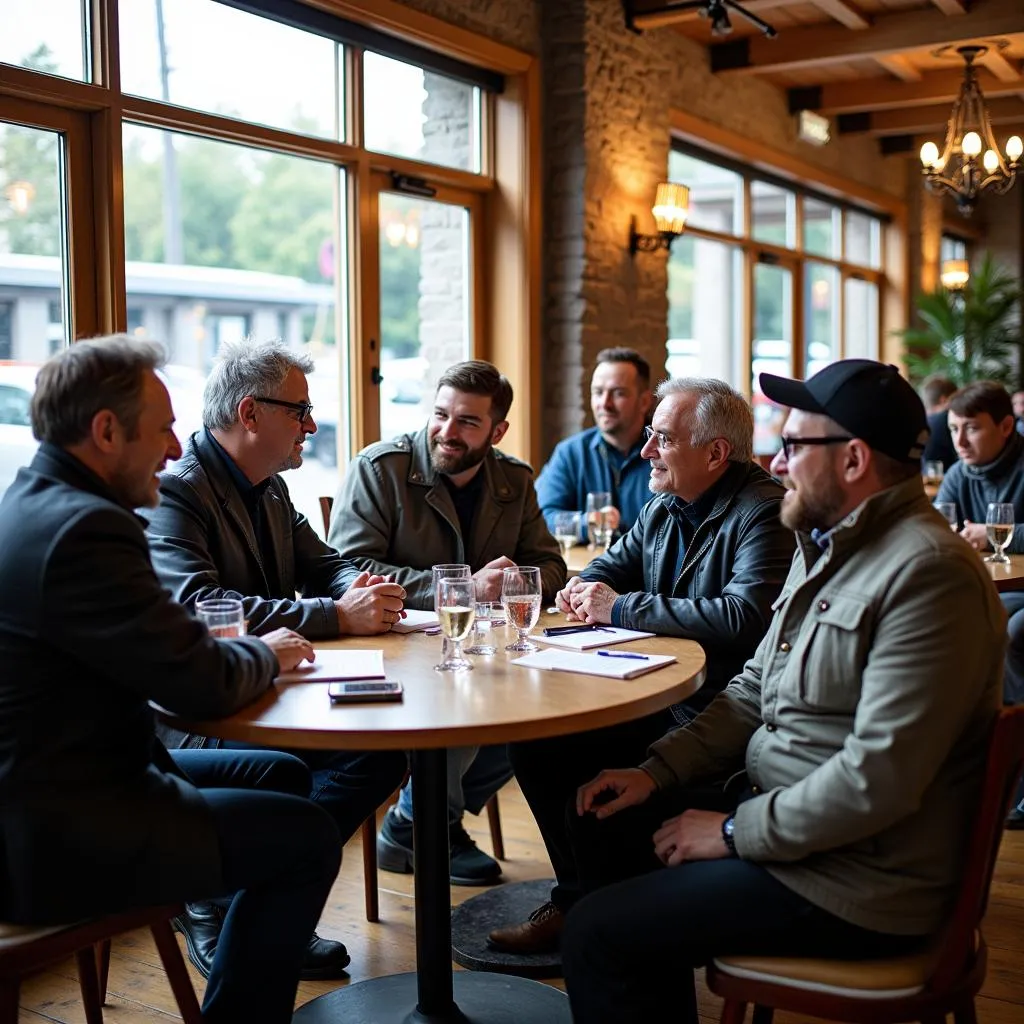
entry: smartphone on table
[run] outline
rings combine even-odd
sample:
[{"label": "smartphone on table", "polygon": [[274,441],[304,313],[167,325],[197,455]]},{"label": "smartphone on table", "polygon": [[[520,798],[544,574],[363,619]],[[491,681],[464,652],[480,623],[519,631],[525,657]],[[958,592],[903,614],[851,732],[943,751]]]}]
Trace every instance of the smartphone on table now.
[{"label": "smartphone on table", "polygon": [[401,681],[386,679],[387,680],[347,681],[333,681],[328,684],[328,693],[332,703],[350,703],[402,701],[403,687]]}]

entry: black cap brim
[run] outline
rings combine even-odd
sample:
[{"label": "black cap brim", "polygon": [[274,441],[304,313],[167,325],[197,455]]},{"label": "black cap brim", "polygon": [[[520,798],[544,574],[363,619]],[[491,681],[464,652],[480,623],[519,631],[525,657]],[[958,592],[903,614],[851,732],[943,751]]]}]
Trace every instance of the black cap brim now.
[{"label": "black cap brim", "polygon": [[761,391],[771,401],[786,407],[816,414],[827,415],[826,411],[814,398],[807,387],[805,382],[762,372],[759,376]]}]

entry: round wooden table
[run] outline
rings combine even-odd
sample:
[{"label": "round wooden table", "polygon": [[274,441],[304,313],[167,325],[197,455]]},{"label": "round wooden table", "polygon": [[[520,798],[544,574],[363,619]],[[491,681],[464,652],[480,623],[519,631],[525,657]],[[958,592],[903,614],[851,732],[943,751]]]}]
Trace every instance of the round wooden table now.
[{"label": "round wooden table", "polygon": [[[440,659],[441,638],[420,633],[352,638],[317,645],[319,649],[383,649],[386,674],[404,682],[403,703],[331,706],[324,683],[277,684],[267,695],[226,719],[194,721],[164,714],[169,722],[185,731],[272,747],[324,749],[409,749],[413,776],[417,973],[368,980],[335,990],[304,1005],[294,1015],[295,1024],[371,1020],[378,1024],[414,1021],[432,1024],[507,1024],[569,1022],[568,1005],[562,992],[527,979],[482,973],[452,972],[447,803],[447,748],[544,738],[589,730],[645,716],[691,696],[704,681],[704,651],[694,642],[659,636],[616,646],[616,650],[674,654],[678,662],[630,681],[522,668],[510,663],[522,655],[501,649],[513,636],[496,631],[497,655],[474,658],[474,671],[437,673],[433,667]],[[561,616],[544,615],[538,627],[565,622]]]}]

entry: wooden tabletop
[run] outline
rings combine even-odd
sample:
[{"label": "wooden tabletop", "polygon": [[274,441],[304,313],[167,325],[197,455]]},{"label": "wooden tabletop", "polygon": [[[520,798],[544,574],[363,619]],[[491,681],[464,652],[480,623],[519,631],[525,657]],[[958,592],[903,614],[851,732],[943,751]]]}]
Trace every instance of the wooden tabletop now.
[{"label": "wooden tabletop", "polygon": [[580,544],[572,548],[566,561],[569,576],[577,575],[595,558],[604,553],[605,549],[601,548],[592,549],[585,545]]},{"label": "wooden tabletop", "polygon": [[[494,632],[497,655],[473,657],[474,671],[438,673],[432,667],[440,661],[441,637],[417,633],[345,639],[317,645],[318,649],[383,649],[387,675],[405,684],[402,703],[330,705],[326,683],[278,684],[262,698],[229,718],[197,722],[160,712],[173,726],[195,733],[268,746],[319,749],[426,749],[535,739],[589,730],[641,717],[690,697],[704,681],[704,650],[696,642],[659,636],[617,645],[615,650],[674,654],[678,662],[631,680],[615,680],[596,676],[527,669],[509,663],[522,655],[501,649],[513,640],[513,630],[500,628]],[[543,614],[536,630],[565,621],[562,616]]]},{"label": "wooden tabletop", "polygon": [[1024,555],[1011,554],[1007,556],[1010,560],[1010,565],[987,562],[983,562],[1000,593],[1004,592],[1024,590]]}]

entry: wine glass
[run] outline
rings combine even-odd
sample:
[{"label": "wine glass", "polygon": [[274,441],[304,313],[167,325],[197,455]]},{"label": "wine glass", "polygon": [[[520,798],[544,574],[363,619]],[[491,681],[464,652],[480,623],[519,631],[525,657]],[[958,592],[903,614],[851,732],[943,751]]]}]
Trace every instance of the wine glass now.
[{"label": "wine glass", "polygon": [[929,485],[937,488],[942,483],[944,476],[944,467],[942,462],[937,460],[930,460],[925,462],[922,473],[925,485]]},{"label": "wine glass", "polygon": [[586,499],[586,517],[588,548],[593,551],[597,546],[606,546],[611,532],[606,528],[606,514],[603,509],[611,505],[611,494],[607,492],[588,492]]},{"label": "wine glass", "polygon": [[507,621],[517,630],[517,638],[515,642],[506,646],[505,651],[526,652],[537,650],[537,646],[527,640],[528,633],[536,624],[539,618],[542,594],[539,567],[512,567],[503,570],[502,591],[502,599]]},{"label": "wine glass", "polygon": [[945,518],[953,532],[957,532],[958,528],[958,522],[957,507],[954,502],[934,502],[933,507]]},{"label": "wine glass", "polygon": [[986,531],[987,537],[994,550],[994,554],[984,557],[986,562],[1006,565],[1010,563],[1010,559],[1004,554],[1004,549],[1012,539],[1014,527],[1014,508],[1012,503],[989,503],[986,518]]},{"label": "wine glass", "polygon": [[437,592],[437,608],[443,636],[450,642],[449,654],[434,669],[438,671],[472,670],[473,665],[463,654],[461,643],[471,634],[475,617],[475,584],[471,577],[446,577],[439,580]]},{"label": "wine glass", "polygon": [[554,536],[561,546],[564,560],[568,560],[571,550],[579,540],[580,532],[581,514],[577,511],[560,511],[555,514],[554,521]]},{"label": "wine glass", "polygon": [[[438,586],[441,579],[446,578],[471,578],[471,569],[468,564],[458,563],[447,563],[432,566],[432,587],[434,595],[434,604],[435,612],[440,612],[440,602],[438,596]],[[441,656],[443,662],[449,659],[449,639],[443,635]]]}]

